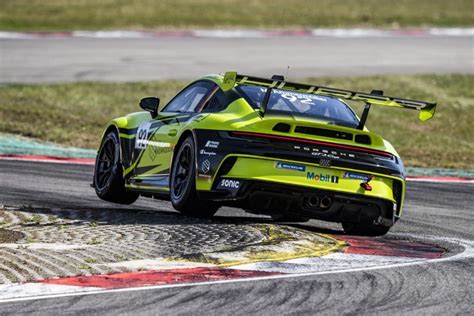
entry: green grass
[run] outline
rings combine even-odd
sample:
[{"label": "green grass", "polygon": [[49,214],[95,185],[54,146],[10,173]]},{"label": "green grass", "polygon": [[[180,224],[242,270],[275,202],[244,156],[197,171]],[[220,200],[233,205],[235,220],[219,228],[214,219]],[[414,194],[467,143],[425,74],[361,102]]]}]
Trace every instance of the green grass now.
[{"label": "green grass", "polygon": [[[373,106],[367,123],[368,128],[392,142],[409,166],[474,169],[474,134],[472,130],[474,119],[474,75],[416,75],[414,76],[379,76],[336,78],[314,78],[301,81],[357,90],[368,91],[372,89],[383,89],[387,95],[426,100],[436,100],[439,104],[437,112],[433,119],[424,123],[419,121],[415,111],[378,106]],[[139,110],[138,101],[142,96],[158,95],[165,102],[181,88],[185,85],[186,81],[156,81],[136,83],[78,83],[51,85],[12,85],[0,87],[0,132],[18,134],[81,148],[96,148],[104,126],[109,119]]]},{"label": "green grass", "polygon": [[182,28],[229,28],[233,27],[256,28],[344,27],[367,26],[397,27],[414,26],[474,26],[474,2],[470,0],[344,0],[293,0],[252,0],[248,1],[226,0],[138,0],[134,1],[122,0],[81,0],[77,1],[59,0],[2,0],[0,14],[0,30],[35,31],[52,31],[81,29],[85,30],[108,29],[159,29]]}]

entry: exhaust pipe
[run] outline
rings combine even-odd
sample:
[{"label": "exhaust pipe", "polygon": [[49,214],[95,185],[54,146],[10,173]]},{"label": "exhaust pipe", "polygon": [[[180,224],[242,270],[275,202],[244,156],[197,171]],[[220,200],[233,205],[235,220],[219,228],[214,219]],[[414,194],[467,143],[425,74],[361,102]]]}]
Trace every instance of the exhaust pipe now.
[{"label": "exhaust pipe", "polygon": [[325,209],[330,207],[332,203],[332,199],[328,196],[323,196],[325,197],[321,198],[319,206],[324,209]]},{"label": "exhaust pipe", "polygon": [[320,201],[319,197],[314,195],[315,196],[311,196],[308,200],[307,203],[309,207],[317,207],[319,205]]}]

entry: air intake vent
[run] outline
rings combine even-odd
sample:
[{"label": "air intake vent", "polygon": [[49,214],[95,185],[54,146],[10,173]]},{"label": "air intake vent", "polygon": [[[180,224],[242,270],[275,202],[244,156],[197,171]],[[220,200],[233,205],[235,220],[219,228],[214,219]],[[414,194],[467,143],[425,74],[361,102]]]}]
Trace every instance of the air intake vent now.
[{"label": "air intake vent", "polygon": [[300,133],[314,135],[327,137],[341,139],[353,141],[353,134],[345,132],[325,129],[316,128],[300,126],[295,127],[295,132]]},{"label": "air intake vent", "polygon": [[362,144],[366,144],[370,145],[371,144],[371,140],[369,136],[368,135],[364,135],[360,134],[355,136],[355,142]]},{"label": "air intake vent", "polygon": [[273,131],[281,132],[285,132],[286,133],[290,131],[291,126],[288,124],[283,123],[279,123],[274,126]]}]

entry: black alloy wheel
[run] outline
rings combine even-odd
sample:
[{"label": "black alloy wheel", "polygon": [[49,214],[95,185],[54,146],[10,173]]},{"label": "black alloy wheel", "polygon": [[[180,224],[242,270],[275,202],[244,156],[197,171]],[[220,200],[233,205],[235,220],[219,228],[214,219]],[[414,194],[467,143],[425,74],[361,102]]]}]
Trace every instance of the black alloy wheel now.
[{"label": "black alloy wheel", "polygon": [[192,167],[191,165],[192,161],[191,145],[186,142],[180,151],[180,154],[177,160],[176,169],[174,173],[173,189],[172,191],[174,199],[180,199],[186,191],[191,181],[191,177]]},{"label": "black alloy wheel", "polygon": [[170,198],[174,208],[184,214],[197,217],[212,217],[217,211],[219,207],[216,203],[199,199],[196,189],[196,158],[194,141],[192,137],[188,136],[181,144],[177,150],[173,160],[170,184]]},{"label": "black alloy wheel", "polygon": [[112,175],[117,163],[115,155],[115,145],[112,138],[107,138],[104,143],[102,148],[98,155],[97,162],[95,182],[97,190],[103,190],[106,185],[110,183],[113,177]]},{"label": "black alloy wheel", "polygon": [[112,202],[122,204],[130,204],[136,201],[139,196],[136,192],[130,192],[125,189],[125,182],[123,178],[122,165],[120,159],[120,143],[117,135],[115,131],[110,131],[104,138],[97,157],[94,172],[94,178],[93,182],[96,193],[101,199]]}]

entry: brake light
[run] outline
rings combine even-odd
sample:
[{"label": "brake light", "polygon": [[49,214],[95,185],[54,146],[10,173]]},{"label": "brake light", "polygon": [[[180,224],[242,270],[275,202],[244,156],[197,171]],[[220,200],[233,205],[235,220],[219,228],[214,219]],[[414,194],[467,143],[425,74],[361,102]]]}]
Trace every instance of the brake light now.
[{"label": "brake light", "polygon": [[340,148],[355,151],[379,155],[391,158],[394,156],[389,153],[381,151],[352,146],[337,144],[328,142],[305,139],[294,137],[281,136],[277,135],[256,133],[250,132],[232,132],[231,135],[254,137],[258,138],[273,139],[296,142],[313,144],[336,148]]}]

